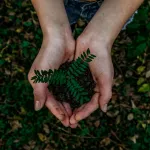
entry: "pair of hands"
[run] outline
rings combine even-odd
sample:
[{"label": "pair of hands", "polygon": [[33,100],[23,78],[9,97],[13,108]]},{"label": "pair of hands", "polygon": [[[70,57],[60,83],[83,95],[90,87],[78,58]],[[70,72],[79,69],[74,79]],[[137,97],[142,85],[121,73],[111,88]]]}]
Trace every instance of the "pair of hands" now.
[{"label": "pair of hands", "polygon": [[[34,94],[35,110],[39,110],[45,105],[50,111],[54,115],[60,120],[63,125],[67,127],[76,128],[79,121],[87,117],[94,111],[99,107],[100,107],[103,112],[107,112],[107,105],[112,95],[113,70],[113,67],[111,59],[111,45],[105,42],[105,41],[96,31],[90,23],[76,41],[73,39],[70,27],[69,25],[64,25],[56,24],[50,29],[48,34],[44,35],[43,42],[40,50],[32,65],[28,75],[28,79],[34,90]],[[48,84],[44,83],[40,83],[34,84],[30,77],[34,76],[34,70],[39,70],[58,69],[61,64],[67,61],[71,61],[76,59],[82,53],[88,49],[89,48],[92,54],[96,55],[96,57],[93,61],[89,63],[90,70],[92,74],[93,78],[96,83],[95,91],[96,91],[92,98],[89,102],[84,104],[80,107],[75,109],[73,113],[69,104],[65,102],[61,103],[55,99],[53,95],[48,89]]]}]

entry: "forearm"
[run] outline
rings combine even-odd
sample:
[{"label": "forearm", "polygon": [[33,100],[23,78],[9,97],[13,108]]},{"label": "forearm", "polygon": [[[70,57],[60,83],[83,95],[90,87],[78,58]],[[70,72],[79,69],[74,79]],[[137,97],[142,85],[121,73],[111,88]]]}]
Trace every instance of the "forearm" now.
[{"label": "forearm", "polygon": [[106,40],[106,42],[110,42],[113,43],[123,26],[129,18],[138,8],[144,0],[105,0],[102,5],[100,9],[98,11],[93,18],[90,23],[93,28],[93,29],[97,30],[97,34],[98,32],[100,36]]},{"label": "forearm", "polygon": [[64,6],[64,4],[63,0],[31,0],[34,7],[37,13],[40,23],[43,33],[43,34],[47,34],[51,28],[54,26],[52,25],[56,25],[58,24],[62,26],[68,24],[69,24],[68,21],[66,13]]}]

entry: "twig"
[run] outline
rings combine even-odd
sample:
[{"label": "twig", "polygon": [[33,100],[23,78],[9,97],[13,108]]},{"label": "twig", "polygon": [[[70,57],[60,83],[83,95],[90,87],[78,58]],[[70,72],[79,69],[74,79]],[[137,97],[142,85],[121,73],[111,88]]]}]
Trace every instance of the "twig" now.
[{"label": "twig", "polygon": [[[52,124],[51,125],[53,128],[54,126],[56,130],[57,129],[65,132],[66,133],[61,133],[61,134],[69,136],[81,138],[87,138],[87,139],[91,138],[95,139],[100,137],[98,137],[90,136],[82,136],[74,134],[72,134],[68,131],[56,125]],[[59,133],[60,135],[60,132],[55,130],[54,132]],[[101,138],[105,138],[103,137],[101,137]]]}]

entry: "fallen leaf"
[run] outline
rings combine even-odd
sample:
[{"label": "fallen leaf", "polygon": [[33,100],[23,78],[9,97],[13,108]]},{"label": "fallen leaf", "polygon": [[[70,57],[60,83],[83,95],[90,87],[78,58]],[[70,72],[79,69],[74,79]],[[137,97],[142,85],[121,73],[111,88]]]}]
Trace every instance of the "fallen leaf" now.
[{"label": "fallen leaf", "polygon": [[20,114],[25,115],[27,113],[24,107],[19,108],[21,109],[21,110]]},{"label": "fallen leaf", "polygon": [[34,148],[36,144],[36,142],[32,140],[33,141],[29,141],[29,145],[31,149],[35,149]]},{"label": "fallen leaf", "polygon": [[116,124],[119,124],[121,120],[121,116],[119,114],[116,119]]},{"label": "fallen leaf", "polygon": [[128,114],[127,119],[130,121],[134,119],[134,117],[133,113],[129,113],[131,114]]},{"label": "fallen leaf", "polygon": [[55,150],[48,144],[44,150]]},{"label": "fallen leaf", "polygon": [[118,97],[117,93],[113,93],[112,96],[112,100],[111,101],[113,104],[117,102],[116,101]]},{"label": "fallen leaf", "polygon": [[142,77],[138,79],[137,84],[138,85],[140,85],[146,80]]},{"label": "fallen leaf", "polygon": [[149,78],[150,76],[150,70],[146,72],[146,78]]},{"label": "fallen leaf", "polygon": [[132,108],[136,108],[136,106],[133,100],[131,100],[131,102]]},{"label": "fallen leaf", "polygon": [[110,111],[106,113],[107,115],[108,116],[112,118],[117,116],[119,113],[119,111],[117,110],[114,112],[112,112]]},{"label": "fallen leaf", "polygon": [[96,128],[97,127],[98,128],[100,124],[100,121],[98,119],[97,122],[96,120],[94,124]]},{"label": "fallen leaf", "polygon": [[142,85],[138,90],[138,92],[141,92],[145,93],[146,92],[150,92],[150,84],[146,84],[146,83]]},{"label": "fallen leaf", "polygon": [[12,128],[12,131],[16,130],[20,128],[22,128],[22,127],[21,123],[17,120],[12,120],[14,121],[9,121],[10,124]]},{"label": "fallen leaf", "polygon": [[80,27],[84,26],[85,25],[85,21],[82,21],[84,20],[80,18],[77,22],[77,23],[79,26]]},{"label": "fallen leaf", "polygon": [[31,150],[29,146],[28,145],[24,145],[23,148],[26,150]]},{"label": "fallen leaf", "polygon": [[123,148],[121,147],[119,147],[119,150],[123,150]]},{"label": "fallen leaf", "polygon": [[132,136],[134,137],[130,137],[130,140],[134,142],[135,144],[136,142],[136,141],[139,136],[137,135]]},{"label": "fallen leaf", "polygon": [[41,133],[38,133],[38,135],[39,139],[43,142],[47,140],[47,137]]},{"label": "fallen leaf", "polygon": [[137,69],[137,73],[140,74],[144,71],[146,67],[144,66],[139,66]]},{"label": "fallen leaf", "polygon": [[46,124],[43,125],[43,131],[44,129],[45,133],[49,134],[50,133],[49,126]]},{"label": "fallen leaf", "polygon": [[21,33],[23,29],[21,28],[20,28],[16,29],[17,34],[18,33]]},{"label": "fallen leaf", "polygon": [[141,124],[144,129],[146,128],[146,124],[143,123]]},{"label": "fallen leaf", "polygon": [[109,145],[111,141],[110,138],[106,137],[108,138],[105,138],[101,141],[100,142],[101,145],[105,145],[105,146]]}]

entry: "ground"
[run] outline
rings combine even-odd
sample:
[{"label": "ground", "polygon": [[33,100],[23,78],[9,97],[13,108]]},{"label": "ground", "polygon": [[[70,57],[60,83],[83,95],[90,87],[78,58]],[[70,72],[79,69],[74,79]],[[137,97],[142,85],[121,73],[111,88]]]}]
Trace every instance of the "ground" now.
[{"label": "ground", "polygon": [[[31,87],[27,80],[27,75],[31,65],[41,45],[42,38],[42,34],[36,14],[32,6],[30,1],[1,0],[0,3],[0,86],[1,84],[0,93],[0,150],[69,150],[74,149],[91,150],[95,150],[99,149],[103,150],[146,150],[150,149],[150,1],[147,1],[140,7],[139,12],[135,17],[134,21],[130,24],[126,30],[121,32],[115,42],[112,49],[112,58],[115,70],[115,74],[112,99],[109,104],[108,111],[106,114],[100,111],[99,109],[96,111],[86,119],[80,122],[79,128],[73,129],[63,127],[59,121],[53,116],[49,112],[45,107],[40,112],[35,112],[33,108],[33,92]],[[84,22],[80,20],[77,25],[75,25],[74,33],[78,34],[80,31]]]}]

